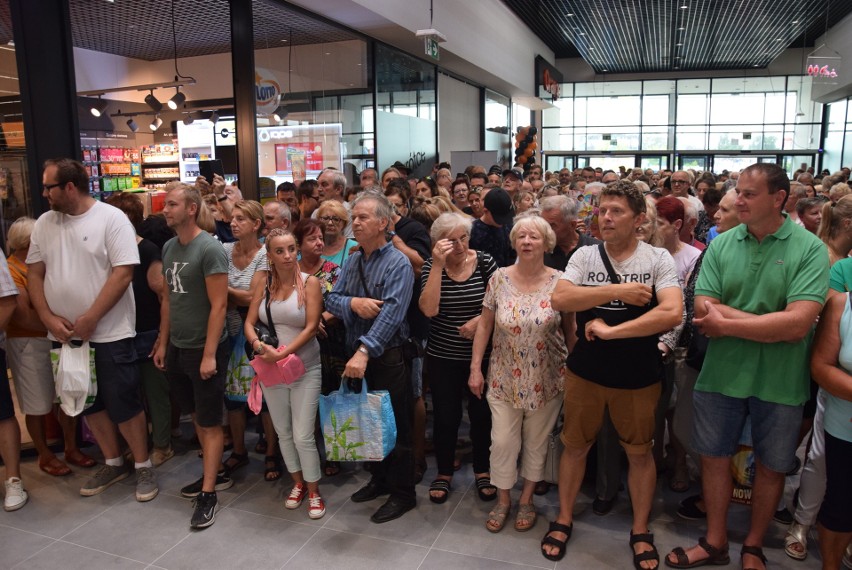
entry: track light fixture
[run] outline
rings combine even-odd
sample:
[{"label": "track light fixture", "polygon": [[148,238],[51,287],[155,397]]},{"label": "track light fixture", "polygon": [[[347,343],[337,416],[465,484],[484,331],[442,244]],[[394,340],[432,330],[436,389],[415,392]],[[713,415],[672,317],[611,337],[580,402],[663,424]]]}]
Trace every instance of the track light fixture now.
[{"label": "track light fixture", "polygon": [[137,132],[139,128],[138,125],[133,118],[129,118],[126,123],[132,132]]},{"label": "track light fixture", "polygon": [[284,120],[288,114],[287,108],[283,106],[279,106],[274,112],[272,116],[275,122],[280,122]]},{"label": "track light fixture", "polygon": [[98,117],[102,116],[106,109],[108,105],[108,101],[104,100],[99,97],[97,103],[93,104],[90,110],[93,116]]},{"label": "track light fixture", "polygon": [[187,114],[183,119],[183,123],[186,125],[191,125],[194,121],[194,119],[191,114]]},{"label": "track light fixture", "polygon": [[159,112],[162,108],[162,104],[153,94],[153,89],[145,98],[144,101],[155,113]]},{"label": "track light fixture", "polygon": [[149,127],[150,127],[151,131],[155,131],[161,126],[163,122],[159,115],[156,115],[154,120],[150,123]]},{"label": "track light fixture", "polygon": [[219,116],[217,112],[213,111],[209,118],[210,122],[215,125],[218,121],[219,120]]},{"label": "track light fixture", "polygon": [[178,88],[177,92],[167,103],[167,105],[170,109],[175,110],[182,106],[186,100],[185,96]]}]

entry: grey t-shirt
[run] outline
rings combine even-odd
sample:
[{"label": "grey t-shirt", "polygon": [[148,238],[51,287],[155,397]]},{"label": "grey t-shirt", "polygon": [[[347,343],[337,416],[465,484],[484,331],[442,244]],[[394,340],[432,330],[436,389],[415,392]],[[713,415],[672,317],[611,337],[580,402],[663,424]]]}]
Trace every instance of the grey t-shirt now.
[{"label": "grey t-shirt", "polygon": [[[170,341],[175,347],[188,349],[205,347],[207,328],[211,307],[206,288],[206,276],[228,273],[228,257],[221,244],[207,232],[202,232],[186,245],[181,244],[176,237],[168,241],[163,247],[163,272],[166,278],[167,291],[169,296]],[[224,340],[226,333],[224,326],[218,341]]]}]

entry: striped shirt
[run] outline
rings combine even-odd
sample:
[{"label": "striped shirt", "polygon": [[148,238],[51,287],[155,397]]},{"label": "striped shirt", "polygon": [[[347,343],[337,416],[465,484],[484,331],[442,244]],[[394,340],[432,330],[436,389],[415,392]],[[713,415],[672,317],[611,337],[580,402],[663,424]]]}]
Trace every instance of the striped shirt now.
[{"label": "striped shirt", "polygon": [[[454,281],[442,270],[440,297],[438,313],[432,317],[426,352],[430,356],[451,360],[467,361],[471,359],[473,341],[460,336],[459,328],[473,318],[481,315],[483,299],[488,281],[498,267],[490,254],[483,252],[477,252],[477,265],[470,277],[464,282]],[[431,257],[422,267],[421,280],[424,289],[432,268]]]},{"label": "striped shirt", "polygon": [[[401,346],[410,335],[406,315],[414,284],[414,272],[407,257],[389,242],[373,252],[368,259],[364,259],[363,249],[350,255],[344,263],[340,276],[326,300],[326,310],[344,321],[346,332],[347,353],[352,355],[361,343],[367,348],[370,357],[374,358],[382,355],[386,348]],[[367,297],[384,301],[377,318],[370,320],[359,317],[351,308],[351,300],[356,297]],[[361,270],[366,284],[367,292],[361,278]]]}]

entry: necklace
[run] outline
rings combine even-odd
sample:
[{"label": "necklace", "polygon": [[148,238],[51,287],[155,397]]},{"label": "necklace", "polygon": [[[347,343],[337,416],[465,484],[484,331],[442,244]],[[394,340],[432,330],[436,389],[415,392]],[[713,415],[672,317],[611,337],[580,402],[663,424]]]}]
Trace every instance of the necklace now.
[{"label": "necklace", "polygon": [[464,274],[470,258],[469,254],[466,251],[464,260],[460,263],[458,268],[451,269],[449,266],[445,266],[444,270],[450,278],[456,280],[456,278]]}]

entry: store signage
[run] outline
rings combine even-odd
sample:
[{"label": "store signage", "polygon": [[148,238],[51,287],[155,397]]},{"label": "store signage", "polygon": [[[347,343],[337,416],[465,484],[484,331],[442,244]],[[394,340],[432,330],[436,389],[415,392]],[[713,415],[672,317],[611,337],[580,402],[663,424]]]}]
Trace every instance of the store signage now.
[{"label": "store signage", "polygon": [[827,64],[821,67],[818,65],[809,65],[807,69],[807,74],[812,77],[833,78],[837,78],[838,75],[834,68],[829,69]]},{"label": "store signage", "polygon": [[280,140],[293,138],[294,134],[292,129],[288,128],[258,128],[258,142],[268,142],[271,140]]},{"label": "store signage", "polygon": [[441,60],[440,59],[438,40],[430,37],[426,37],[424,41],[425,47],[425,54],[430,57],[437,61]]},{"label": "store signage", "polygon": [[539,97],[543,99],[548,98],[555,102],[559,97],[561,92],[561,85],[563,82],[563,77],[560,71],[540,56],[536,56],[535,65],[536,82]]},{"label": "store signage", "polygon": [[255,83],[256,109],[258,114],[272,114],[279,106],[282,94],[282,90],[279,81],[273,72],[267,69],[261,68],[256,68],[255,73]]}]

